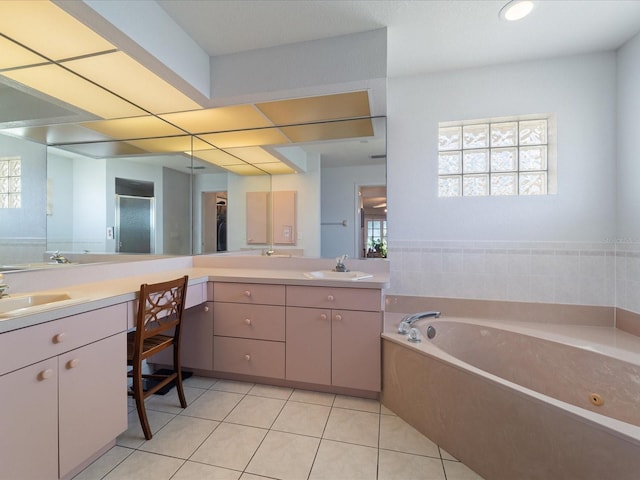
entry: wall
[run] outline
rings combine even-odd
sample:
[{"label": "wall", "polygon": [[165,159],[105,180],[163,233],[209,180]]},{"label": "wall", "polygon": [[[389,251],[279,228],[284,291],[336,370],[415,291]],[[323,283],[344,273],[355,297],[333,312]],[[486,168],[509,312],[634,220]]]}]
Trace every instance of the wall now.
[{"label": "wall", "polygon": [[640,239],[640,190],[637,183],[640,178],[640,148],[638,142],[638,131],[640,124],[640,33],[619,50],[617,58],[618,62],[617,143],[617,249],[616,288],[616,306],[633,312],[640,313]]},{"label": "wall", "polygon": [[160,253],[167,255],[191,255],[191,236],[192,232],[191,225],[191,175],[167,168],[162,168],[162,175],[162,204],[162,210],[163,226],[161,231],[156,232],[162,236],[163,242],[163,249]]},{"label": "wall", "polygon": [[45,147],[36,143],[17,139],[0,134],[0,157],[21,157],[22,178],[21,182],[22,194],[22,209],[0,209],[0,265],[11,263],[40,262],[45,249],[46,239],[46,218],[44,214],[46,207],[46,193],[42,187],[46,180],[46,151]]},{"label": "wall", "polygon": [[60,156],[48,149],[47,156],[47,177],[49,194],[47,220],[47,246],[49,250],[69,251],[73,250],[73,223],[74,219],[73,210],[73,168],[74,162],[71,158]]},{"label": "wall", "polygon": [[[358,238],[360,231],[360,220],[358,210],[357,192],[359,186],[386,185],[386,165],[374,165],[372,166],[344,167],[323,168],[321,181],[322,195],[321,209],[322,213],[321,241],[322,249],[322,257],[335,257],[346,254],[351,258],[359,258],[358,245]],[[333,224],[342,222],[343,219],[348,221],[347,227]]]},{"label": "wall", "polygon": [[[389,79],[388,104],[388,173],[389,225],[392,292],[401,294],[600,305],[614,305],[615,176],[611,174],[615,156],[616,57],[613,52],[440,73],[420,76]],[[538,197],[437,198],[437,122],[548,112],[557,114],[558,194]]]}]

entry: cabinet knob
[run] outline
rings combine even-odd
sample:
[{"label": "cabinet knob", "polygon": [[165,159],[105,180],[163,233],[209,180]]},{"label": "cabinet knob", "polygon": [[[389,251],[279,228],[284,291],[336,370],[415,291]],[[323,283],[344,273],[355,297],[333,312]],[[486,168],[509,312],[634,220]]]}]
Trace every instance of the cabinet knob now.
[{"label": "cabinet knob", "polygon": [[244,323],[249,326],[253,323],[252,322],[250,318],[245,318]]},{"label": "cabinet knob", "polygon": [[204,312],[209,312],[210,309],[209,306],[204,306]]},{"label": "cabinet knob", "polygon": [[80,359],[76,358],[69,360],[66,365],[67,369],[71,369],[77,367],[80,361]]},{"label": "cabinet knob", "polygon": [[58,344],[63,342],[67,336],[67,333],[63,332],[53,336],[53,343]]},{"label": "cabinet knob", "polygon": [[244,358],[245,358],[246,361],[250,361],[251,360],[251,356],[249,354],[245,354]]},{"label": "cabinet knob", "polygon": [[342,320],[342,315],[338,314],[335,315],[335,320],[340,321]]},{"label": "cabinet knob", "polygon": [[45,369],[38,374],[38,380],[42,381],[43,380],[48,379],[52,377],[54,372],[53,369]]},{"label": "cabinet knob", "polygon": [[251,297],[251,291],[247,290],[245,292],[244,290],[244,295],[247,297]]},{"label": "cabinet knob", "polygon": [[328,301],[334,301],[334,296],[332,295],[328,295],[327,298]]},{"label": "cabinet knob", "polygon": [[326,314],[321,314],[320,317],[320,319],[324,321],[324,320],[328,320],[326,319],[328,318]]}]

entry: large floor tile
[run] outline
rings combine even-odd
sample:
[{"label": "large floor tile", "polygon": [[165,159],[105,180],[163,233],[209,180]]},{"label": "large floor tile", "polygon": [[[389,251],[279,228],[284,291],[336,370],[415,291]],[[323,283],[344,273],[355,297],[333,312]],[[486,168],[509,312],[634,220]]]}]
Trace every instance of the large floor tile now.
[{"label": "large floor tile", "polygon": [[206,389],[209,389],[220,380],[213,378],[193,375],[193,376],[183,380],[183,385],[186,387]]},{"label": "large floor tile", "polygon": [[225,419],[226,422],[234,423],[262,428],[270,428],[284,406],[286,401],[272,398],[260,397],[246,395]]},{"label": "large floor tile", "polygon": [[200,447],[196,451],[189,460],[241,471],[244,470],[267,433],[267,430],[251,427],[226,423],[221,423]]},{"label": "large floor tile", "polygon": [[144,451],[188,459],[210,434],[218,426],[219,422],[200,418],[184,416],[177,416],[155,434],[152,439],[146,442],[139,448]]},{"label": "large floor tile", "polygon": [[195,462],[187,461],[170,480],[238,480],[241,475],[240,471],[233,470]]},{"label": "large floor tile", "polygon": [[240,401],[244,396],[240,394],[213,390],[207,390],[196,400],[187,407],[182,413],[184,415],[220,421],[226,417]]},{"label": "large floor tile", "polygon": [[443,460],[444,467],[446,472],[446,476],[447,480],[483,480],[483,478],[461,462],[455,461]]},{"label": "large floor tile", "polygon": [[[128,429],[116,438],[117,445],[130,448],[137,448],[146,441],[138,416],[137,409],[128,414]],[[175,415],[151,410],[147,410],[147,418],[153,435],[176,416]]]},{"label": "large floor tile", "polygon": [[74,477],[74,480],[97,480],[101,479],[125,459],[135,451],[132,449],[118,446],[114,446],[93,462],[79,474]]},{"label": "large floor tile", "polygon": [[249,392],[254,385],[253,383],[242,382],[238,381],[228,380],[219,380],[210,388],[213,390],[217,390],[235,393],[245,394]]},{"label": "large floor tile", "polygon": [[269,385],[255,384],[247,394],[252,395],[287,400],[291,395],[294,389],[287,387],[282,387]]},{"label": "large floor tile", "polygon": [[334,402],[333,406],[337,407],[376,413],[380,413],[380,403],[376,400],[362,398],[350,396],[337,395]]},{"label": "large floor tile", "polygon": [[428,456],[440,458],[438,446],[399,417],[386,415],[381,415],[380,420],[380,448],[402,452]]},{"label": "large floor tile", "polygon": [[305,390],[296,389],[289,398],[289,400],[306,403],[310,403],[329,406],[332,406],[336,396],[335,394]]},{"label": "large floor tile", "polygon": [[445,476],[442,461],[438,458],[433,458],[380,449],[379,454],[379,459],[378,480],[445,480]]},{"label": "large floor tile", "polygon": [[368,446],[378,448],[379,415],[373,413],[337,408],[332,408],[323,437],[328,439]]},{"label": "large floor tile", "polygon": [[456,458],[444,449],[441,447],[439,447],[441,458],[445,460],[458,461],[458,459]]},{"label": "large floor tile", "polygon": [[335,480],[339,479],[360,480],[375,480],[377,469],[377,449],[369,447],[348,444],[326,440],[322,440],[310,475],[308,480]]},{"label": "large floor tile", "polygon": [[311,468],[321,439],[280,432],[270,431],[260,446],[246,469],[247,472],[283,480],[307,480]]},{"label": "large floor tile", "polygon": [[125,480],[138,479],[169,480],[178,470],[184,462],[184,460],[174,458],[140,451],[137,451],[129,456],[105,477],[105,480]]},{"label": "large floor tile", "polygon": [[317,437],[322,437],[328,418],[331,408],[327,406],[288,401],[282,410],[271,428],[274,430]]},{"label": "large floor tile", "polygon": [[[152,395],[145,400],[146,410],[152,410],[161,411],[169,413],[178,414],[184,410],[181,407],[176,387],[174,387],[164,395]],[[197,388],[189,387],[183,385],[183,387],[188,406],[203,394],[205,390]]]}]

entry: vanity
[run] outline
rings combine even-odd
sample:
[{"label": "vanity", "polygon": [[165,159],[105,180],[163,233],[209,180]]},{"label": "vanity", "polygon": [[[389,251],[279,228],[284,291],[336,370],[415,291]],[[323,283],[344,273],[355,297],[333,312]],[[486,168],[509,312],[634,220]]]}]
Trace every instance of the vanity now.
[{"label": "vanity", "polygon": [[[383,294],[388,282],[388,269],[363,280],[311,279],[303,272],[328,266],[325,259],[288,259],[188,257],[178,261],[162,260],[128,263],[109,273],[106,266],[85,267],[79,274],[95,279],[101,271],[104,281],[60,285],[61,289],[80,300],[72,304],[35,309],[35,313],[0,318],[0,392],[4,407],[0,412],[0,431],[5,432],[0,438],[0,478],[67,479],[74,475],[114,444],[115,438],[127,428],[126,332],[134,326],[139,284],[190,275],[182,339],[183,368],[201,375],[372,397],[377,397],[381,386],[380,335],[382,331]],[[154,358],[154,364],[163,365],[163,358]],[[150,270],[141,276],[141,268]]]}]

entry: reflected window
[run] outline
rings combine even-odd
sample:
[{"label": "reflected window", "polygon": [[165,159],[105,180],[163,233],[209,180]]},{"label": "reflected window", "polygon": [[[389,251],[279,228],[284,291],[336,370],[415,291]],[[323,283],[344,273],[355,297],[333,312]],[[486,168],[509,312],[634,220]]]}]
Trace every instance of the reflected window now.
[{"label": "reflected window", "polygon": [[368,248],[367,253],[367,257],[373,257],[386,258],[387,254],[387,220],[382,220],[370,219],[366,221],[367,227],[367,244]]},{"label": "reflected window", "polygon": [[0,208],[21,208],[21,157],[0,157]]}]

